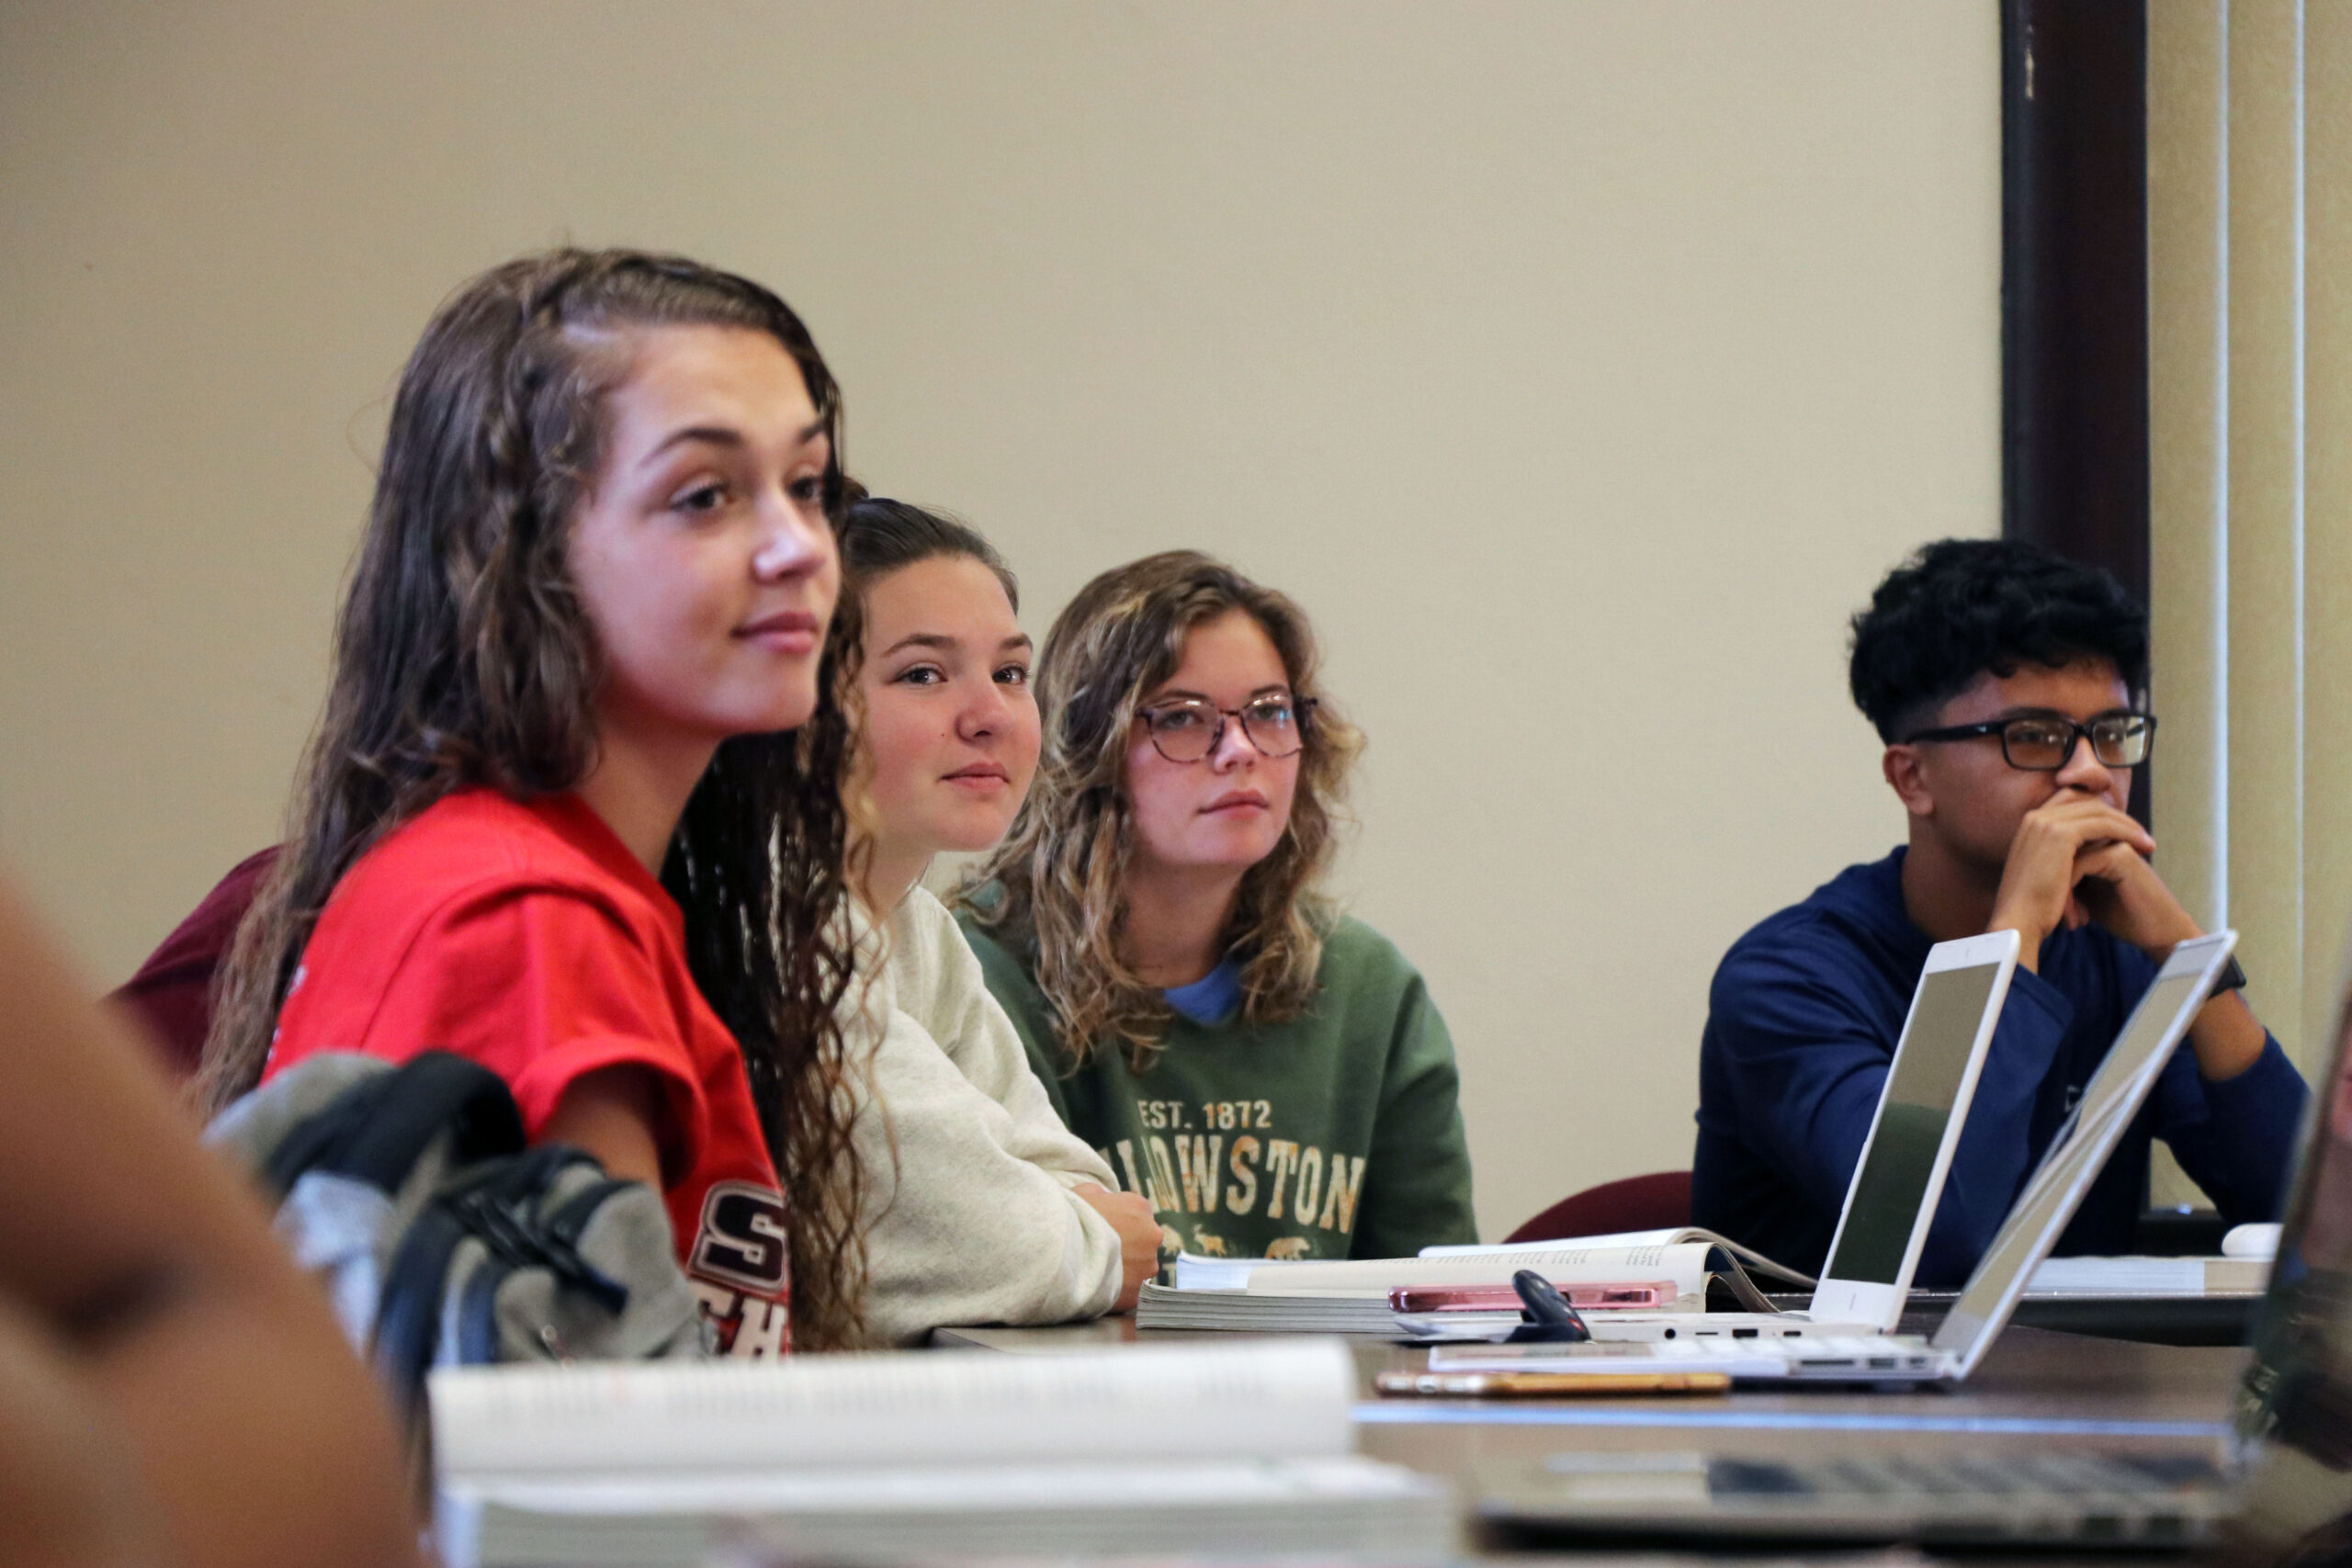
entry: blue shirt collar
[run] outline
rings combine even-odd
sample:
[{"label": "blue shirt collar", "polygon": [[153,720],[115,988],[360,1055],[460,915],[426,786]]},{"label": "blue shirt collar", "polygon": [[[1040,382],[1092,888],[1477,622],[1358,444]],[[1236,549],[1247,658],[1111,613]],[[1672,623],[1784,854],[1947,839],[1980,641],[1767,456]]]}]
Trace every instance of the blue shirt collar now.
[{"label": "blue shirt collar", "polygon": [[1228,953],[1203,978],[1185,986],[1164,989],[1163,997],[1178,1014],[1199,1025],[1216,1025],[1228,1021],[1239,1010],[1243,997],[1240,964]]}]

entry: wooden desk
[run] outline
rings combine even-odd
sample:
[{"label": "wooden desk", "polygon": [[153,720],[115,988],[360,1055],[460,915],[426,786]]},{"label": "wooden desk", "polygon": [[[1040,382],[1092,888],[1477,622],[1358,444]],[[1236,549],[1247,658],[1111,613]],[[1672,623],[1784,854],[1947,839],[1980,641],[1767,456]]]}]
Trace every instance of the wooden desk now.
[{"label": "wooden desk", "polygon": [[[2232,1348],[2163,1347],[2012,1327],[1965,1384],[1896,1390],[1747,1386],[1719,1396],[1521,1401],[1383,1399],[1358,1406],[1363,1450],[1420,1469],[1458,1475],[1503,1464],[1534,1462],[1561,1449],[1698,1449],[1730,1454],[1787,1455],[1794,1440],[1808,1456],[1883,1450],[1888,1441],[1945,1450],[2093,1442],[2111,1448],[2210,1449],[2223,1436],[2229,1403],[2246,1353]],[[1397,1347],[1359,1352],[1359,1364],[1409,1366],[1426,1359],[1426,1351]]]},{"label": "wooden desk", "polygon": [[[2224,1433],[2231,1398],[2248,1353],[2239,1348],[2150,1345],[2012,1325],[1965,1384],[1911,1390],[1743,1387],[1724,1395],[1498,1400],[1376,1398],[1370,1381],[1380,1370],[1416,1370],[1426,1363],[1427,1350],[1370,1339],[1353,1342],[1363,1397],[1354,1413],[1362,1452],[1454,1480],[1466,1495],[1566,1450],[1697,1450],[1733,1455],[1826,1457],[1883,1450],[1892,1441],[1913,1450],[1950,1453],[2093,1443],[2111,1449],[2211,1451]],[[1050,1328],[971,1328],[937,1331],[934,1344],[1032,1353],[1216,1337],[1137,1329],[1125,1318]]]}]

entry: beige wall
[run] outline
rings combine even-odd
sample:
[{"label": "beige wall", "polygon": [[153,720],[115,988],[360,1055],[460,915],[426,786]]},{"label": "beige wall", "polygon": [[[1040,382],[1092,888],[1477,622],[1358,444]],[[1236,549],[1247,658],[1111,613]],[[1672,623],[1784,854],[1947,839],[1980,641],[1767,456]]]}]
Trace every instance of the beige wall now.
[{"label": "beige wall", "polygon": [[674,246],[771,280],[808,315],[848,389],[852,465],[885,491],[963,510],[1006,546],[1043,622],[1095,570],[1183,543],[1224,552],[1305,601],[1328,636],[1333,686],[1371,735],[1347,889],[1422,965],[1461,1044],[1484,1225],[1498,1233],[1573,1187],[1687,1161],[1706,978],[1741,928],[1900,833],[1868,730],[1842,696],[1842,619],[1895,557],[1927,536],[1994,529],[1997,512],[1997,122],[1996,8],[1985,1],[1780,0],[1773,4],[850,4],[152,5],[17,0],[0,18],[0,847],[102,976],[118,979],[231,861],[274,836],[291,762],[322,692],[323,641],[398,362],[435,299],[471,269],[558,238]]}]

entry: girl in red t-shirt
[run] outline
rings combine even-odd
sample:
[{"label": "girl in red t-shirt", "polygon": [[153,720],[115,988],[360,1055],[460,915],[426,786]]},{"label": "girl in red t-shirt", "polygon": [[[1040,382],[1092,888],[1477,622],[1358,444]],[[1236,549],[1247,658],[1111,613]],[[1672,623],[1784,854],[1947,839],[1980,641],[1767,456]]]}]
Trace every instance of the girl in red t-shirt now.
[{"label": "girl in red t-shirt", "polygon": [[394,403],[370,516],[340,623],[331,694],[299,780],[286,848],[237,934],[198,1084],[214,1107],[312,1050],[356,1049],[395,1057],[440,1047],[480,1059],[510,1081],[535,1140],[571,1143],[665,1191],[681,1254],[726,1348],[752,1355],[785,1349],[786,1316],[804,1347],[855,1340],[863,1277],[840,999],[851,972],[842,903],[844,721],[825,636],[835,607],[842,493],[839,392],[806,328],[783,301],[759,285],[676,257],[568,249],[511,262],[471,281],[439,310],[410,360]]}]

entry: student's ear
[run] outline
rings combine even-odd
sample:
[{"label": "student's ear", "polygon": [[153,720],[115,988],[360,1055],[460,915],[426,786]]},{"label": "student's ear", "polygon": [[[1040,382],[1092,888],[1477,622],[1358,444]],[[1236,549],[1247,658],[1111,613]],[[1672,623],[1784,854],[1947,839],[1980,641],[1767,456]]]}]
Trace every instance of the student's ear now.
[{"label": "student's ear", "polygon": [[1882,759],[1883,776],[1900,799],[1910,816],[1923,818],[1933,815],[1934,798],[1923,775],[1921,754],[1915,746],[1898,743],[1887,746]]}]

